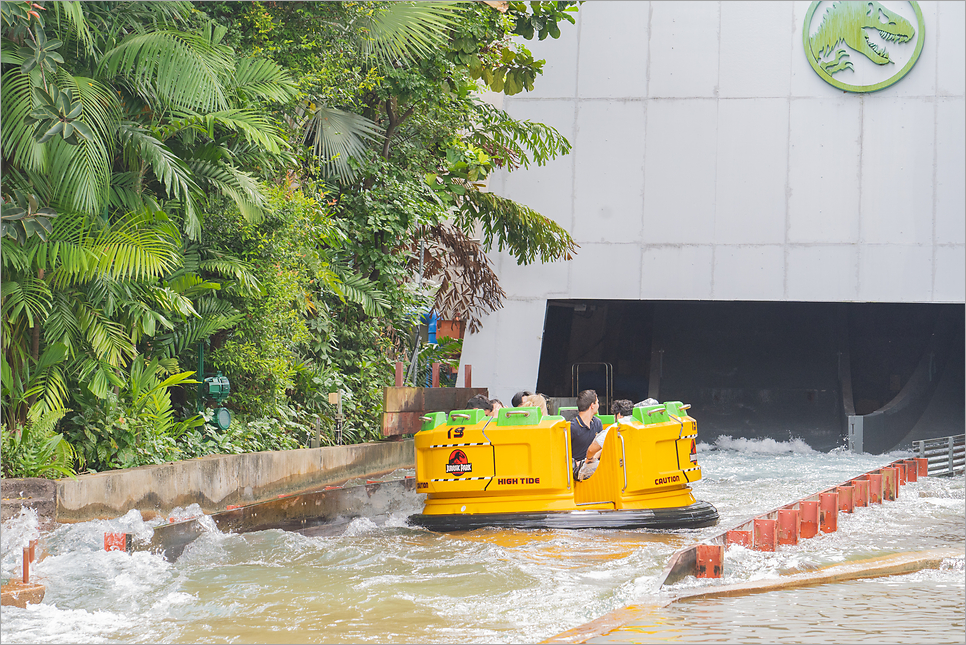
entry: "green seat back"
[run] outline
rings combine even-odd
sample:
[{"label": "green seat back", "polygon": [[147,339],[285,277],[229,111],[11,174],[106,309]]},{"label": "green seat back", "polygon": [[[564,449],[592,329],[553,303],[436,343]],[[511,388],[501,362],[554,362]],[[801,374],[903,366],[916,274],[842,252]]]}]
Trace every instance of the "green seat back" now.
[{"label": "green seat back", "polygon": [[542,413],[540,407],[532,407],[502,408],[498,411],[497,427],[516,426],[525,426],[536,425],[541,421]]},{"label": "green seat back", "polygon": [[478,424],[486,418],[485,410],[481,409],[470,409],[466,410],[455,410],[450,412],[448,416],[448,425],[474,425]]}]

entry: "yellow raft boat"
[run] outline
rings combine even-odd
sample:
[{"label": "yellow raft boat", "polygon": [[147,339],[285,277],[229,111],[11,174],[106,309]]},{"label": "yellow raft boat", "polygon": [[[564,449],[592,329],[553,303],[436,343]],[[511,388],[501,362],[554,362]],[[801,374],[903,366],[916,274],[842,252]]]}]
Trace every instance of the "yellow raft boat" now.
[{"label": "yellow raft boat", "polygon": [[[470,530],[490,526],[518,528],[634,528],[663,529],[699,528],[716,524],[719,516],[713,505],[695,499],[689,484],[702,478],[696,458],[696,421],[685,413],[689,406],[674,401],[654,406],[639,407],[608,432],[597,471],[586,481],[576,481],[573,475],[569,421],[560,416],[543,416],[537,407],[501,408],[495,418],[487,417],[481,409],[433,413],[424,417],[423,429],[415,435],[417,492],[427,494],[423,513],[410,516],[409,523],[436,531]],[[601,415],[605,427],[614,422],[613,417]]]}]

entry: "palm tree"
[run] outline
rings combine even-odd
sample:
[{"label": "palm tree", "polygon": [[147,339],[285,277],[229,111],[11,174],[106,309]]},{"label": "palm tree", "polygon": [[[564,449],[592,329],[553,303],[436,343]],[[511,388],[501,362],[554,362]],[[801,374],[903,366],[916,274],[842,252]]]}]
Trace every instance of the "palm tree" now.
[{"label": "palm tree", "polygon": [[178,336],[178,325],[192,328],[184,337],[196,338],[231,323],[231,312],[210,302],[213,282],[202,279],[200,272],[220,270],[244,279],[246,269],[229,259],[186,267],[184,242],[201,237],[204,210],[212,200],[232,201],[247,218],[259,218],[265,201],[253,170],[270,168],[284,157],[285,142],[265,106],[293,98],[295,86],[282,69],[268,61],[236,57],[221,41],[226,30],[211,25],[191,26],[189,2],[103,2],[45,3],[5,2],[1,4],[3,26],[2,107],[3,281],[3,394],[9,409],[8,421],[21,420],[36,396],[51,410],[64,405],[69,380],[81,379],[97,394],[119,385],[119,375],[146,340],[158,336],[161,357],[171,358],[182,345],[163,334]]}]

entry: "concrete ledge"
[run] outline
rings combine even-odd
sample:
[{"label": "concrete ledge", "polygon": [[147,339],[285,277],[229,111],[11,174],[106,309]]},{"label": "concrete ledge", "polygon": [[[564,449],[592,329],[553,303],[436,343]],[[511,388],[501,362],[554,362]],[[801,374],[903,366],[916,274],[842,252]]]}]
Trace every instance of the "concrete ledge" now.
[{"label": "concrete ledge", "polygon": [[80,476],[75,479],[61,479],[56,482],[56,521],[61,522],[79,522],[117,517],[133,509],[139,510],[147,519],[157,514],[166,515],[174,508],[197,503],[205,513],[217,512],[233,504],[250,504],[327,485],[341,483],[353,478],[372,476],[415,465],[414,441],[408,440],[284,451],[249,453],[238,455],[213,455],[192,460]]},{"label": "concrete ledge", "polygon": [[620,639],[621,629],[625,626],[654,616],[657,611],[676,601],[742,595],[867,578],[906,574],[924,569],[939,568],[944,559],[963,557],[963,550],[951,548],[942,548],[916,552],[895,554],[883,557],[859,560],[827,567],[819,570],[762,580],[688,590],[670,598],[650,604],[630,605],[613,611],[595,620],[549,638],[541,643],[585,643],[592,638],[613,633],[616,637],[615,642],[632,642]]}]

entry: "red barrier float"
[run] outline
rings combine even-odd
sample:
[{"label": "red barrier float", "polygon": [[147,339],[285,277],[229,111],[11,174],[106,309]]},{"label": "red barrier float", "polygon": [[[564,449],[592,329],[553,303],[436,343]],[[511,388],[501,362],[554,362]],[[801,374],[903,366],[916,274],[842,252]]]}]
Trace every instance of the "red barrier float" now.
[{"label": "red barrier float", "polygon": [[720,545],[706,544],[698,544],[696,550],[696,577],[701,578],[721,578],[723,569],[724,547]]},{"label": "red barrier float", "polygon": [[850,481],[853,489],[853,502],[855,507],[865,507],[869,505],[869,480],[858,478]]},{"label": "red barrier float", "polygon": [[924,477],[928,476],[928,458],[915,458],[914,460],[918,466],[918,470],[917,475],[920,477]]},{"label": "red barrier float", "polygon": [[805,539],[811,538],[818,534],[819,506],[819,501],[806,501],[804,500],[800,502],[800,538]]},{"label": "red barrier float", "polygon": [[822,532],[829,533],[837,531],[837,520],[839,501],[837,492],[824,492],[819,494],[820,500],[820,528]]},{"label": "red barrier float", "polygon": [[881,504],[883,495],[883,476],[878,473],[868,473],[869,489],[869,504]]},{"label": "red barrier float", "polygon": [[743,530],[728,530],[725,539],[727,545],[737,544],[746,547],[751,547],[752,543],[752,538],[751,531]]},{"label": "red barrier float", "polygon": [[892,467],[884,467],[879,470],[882,477],[882,501],[893,501],[897,498],[898,488],[896,469]]},{"label": "red barrier float", "polygon": [[851,513],[854,511],[854,493],[852,485],[847,484],[836,487],[836,491],[838,494],[838,509],[840,512]]},{"label": "red barrier float", "polygon": [[918,465],[915,460],[905,460],[906,470],[906,478],[908,482],[913,483],[917,482],[918,478]]},{"label": "red barrier float", "polygon": [[777,550],[778,539],[777,520],[764,518],[756,518],[754,521],[753,536],[753,548],[758,551],[764,551],[773,552]]},{"label": "red barrier float", "polygon": [[800,533],[800,521],[798,509],[780,509],[778,512],[778,545],[797,545]]}]

